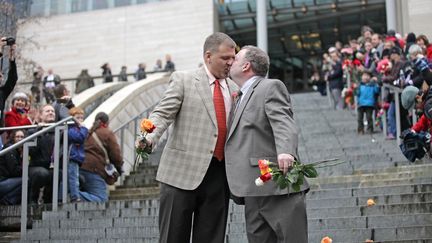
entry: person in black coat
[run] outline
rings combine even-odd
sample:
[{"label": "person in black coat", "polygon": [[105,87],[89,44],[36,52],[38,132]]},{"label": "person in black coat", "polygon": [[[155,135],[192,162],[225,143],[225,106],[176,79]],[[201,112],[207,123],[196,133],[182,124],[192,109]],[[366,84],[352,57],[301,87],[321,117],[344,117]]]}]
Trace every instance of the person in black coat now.
[{"label": "person in black coat", "polygon": [[[13,150],[0,157],[0,204],[5,205],[10,205],[19,204],[21,201],[22,170],[22,147]],[[5,146],[8,147],[24,139],[25,135],[24,130],[17,130],[11,133],[12,142],[8,144]]]},{"label": "person in black coat", "polygon": [[[6,82],[3,81],[4,76],[2,72],[2,70],[0,70],[0,84],[4,84],[0,86],[0,113],[1,111],[0,120],[0,127],[4,127],[4,113],[5,103],[9,95],[10,95],[14,88],[18,79],[17,70],[15,60],[15,54],[16,46],[15,44],[10,47],[9,56],[9,69],[8,74],[6,80]],[[5,56],[4,58],[2,51],[5,48],[3,48],[6,44],[6,38],[1,38],[0,45],[0,60],[3,64]]]}]

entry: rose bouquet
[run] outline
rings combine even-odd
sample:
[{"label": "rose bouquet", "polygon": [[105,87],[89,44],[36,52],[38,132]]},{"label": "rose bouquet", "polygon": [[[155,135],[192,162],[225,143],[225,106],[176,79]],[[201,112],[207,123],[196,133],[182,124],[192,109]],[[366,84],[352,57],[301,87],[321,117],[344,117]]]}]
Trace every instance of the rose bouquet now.
[{"label": "rose bouquet", "polygon": [[135,170],[135,165],[139,158],[143,159],[144,160],[148,160],[148,157],[152,150],[151,146],[148,146],[147,142],[146,135],[153,132],[156,127],[154,125],[149,119],[143,119],[140,124],[140,129],[141,131],[135,143],[135,149],[137,156],[135,160],[134,168]]},{"label": "rose bouquet", "polygon": [[290,170],[285,174],[278,168],[278,164],[267,160],[259,160],[258,163],[261,175],[255,181],[256,186],[262,186],[268,181],[272,180],[278,185],[280,189],[284,189],[289,186],[296,192],[300,191],[300,187],[304,182],[305,177],[310,178],[316,178],[318,175],[317,168],[332,166],[339,164],[344,163],[343,161],[334,163],[339,159],[329,159],[327,160],[319,161],[309,164],[303,164],[295,160]]}]

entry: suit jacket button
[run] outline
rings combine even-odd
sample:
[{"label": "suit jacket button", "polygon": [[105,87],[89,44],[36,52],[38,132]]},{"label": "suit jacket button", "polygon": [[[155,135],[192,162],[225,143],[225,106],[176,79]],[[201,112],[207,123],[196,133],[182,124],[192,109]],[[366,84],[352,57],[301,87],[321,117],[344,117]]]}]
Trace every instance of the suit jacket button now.
[{"label": "suit jacket button", "polygon": [[210,154],[213,154],[215,152],[212,150],[210,150]]},{"label": "suit jacket button", "polygon": [[217,134],[213,134],[215,135],[213,136],[217,138]]}]

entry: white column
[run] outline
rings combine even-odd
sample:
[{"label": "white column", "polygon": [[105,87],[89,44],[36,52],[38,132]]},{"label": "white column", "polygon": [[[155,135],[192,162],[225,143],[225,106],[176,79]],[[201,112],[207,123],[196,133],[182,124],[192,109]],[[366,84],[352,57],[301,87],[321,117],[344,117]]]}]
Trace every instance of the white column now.
[{"label": "white column", "polygon": [[396,18],[396,4],[395,0],[386,0],[386,14],[387,26],[387,30],[393,29],[391,30],[396,30],[397,25]]},{"label": "white column", "polygon": [[256,1],[257,17],[256,16],[257,24],[257,46],[261,49],[265,51],[267,53],[268,49],[268,45],[267,26],[267,17],[266,0],[258,0]]}]

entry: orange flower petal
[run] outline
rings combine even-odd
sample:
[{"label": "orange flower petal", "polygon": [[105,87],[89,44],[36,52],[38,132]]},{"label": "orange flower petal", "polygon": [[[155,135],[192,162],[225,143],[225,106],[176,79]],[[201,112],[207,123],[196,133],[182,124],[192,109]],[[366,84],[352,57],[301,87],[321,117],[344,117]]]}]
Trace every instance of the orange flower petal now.
[{"label": "orange flower petal", "polygon": [[332,243],[332,239],[330,237],[326,236],[323,238],[322,237],[321,243]]},{"label": "orange flower petal", "polygon": [[374,200],[372,199],[368,199],[367,201],[367,205],[368,207],[373,206],[376,204]]},{"label": "orange flower petal", "polygon": [[152,131],[156,128],[155,127],[152,122],[151,120],[147,119],[143,119],[140,124],[140,128],[142,132],[146,132],[149,133],[154,132]]}]

